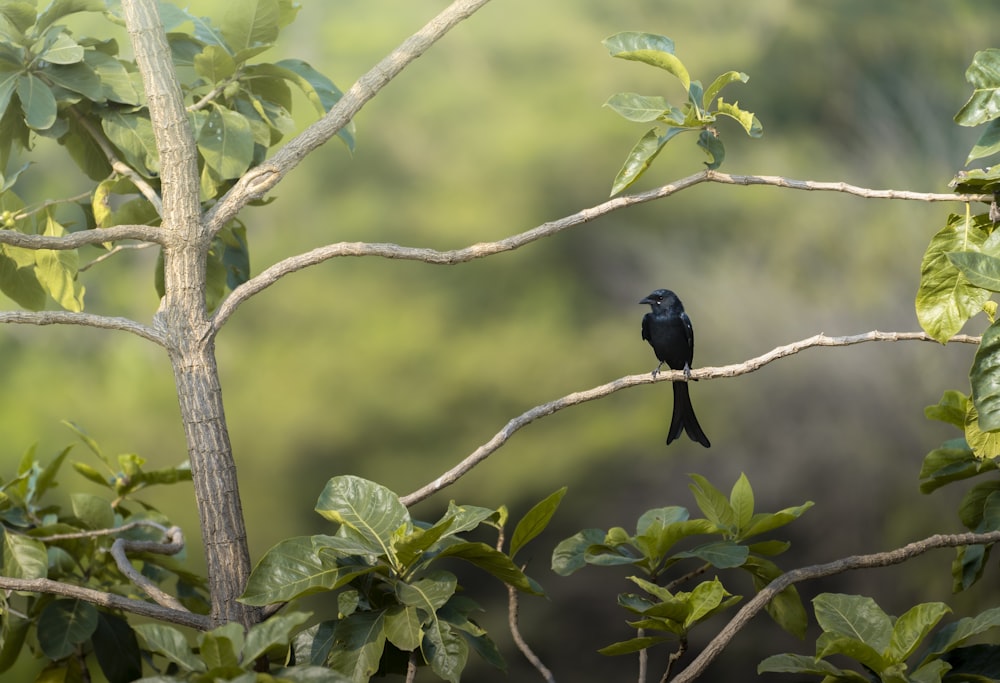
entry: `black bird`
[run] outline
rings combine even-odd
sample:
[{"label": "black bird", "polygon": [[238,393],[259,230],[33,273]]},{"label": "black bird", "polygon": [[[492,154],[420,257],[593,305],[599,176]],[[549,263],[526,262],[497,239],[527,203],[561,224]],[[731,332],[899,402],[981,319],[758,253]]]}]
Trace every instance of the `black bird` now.
[{"label": "black bird", "polygon": [[638,303],[651,305],[651,312],[645,314],[642,320],[642,338],[648,342],[660,362],[651,373],[655,378],[664,362],[673,370],[683,370],[686,381],[673,383],[674,401],[672,419],[666,441],[668,445],[686,430],[690,438],[708,448],[711,444],[697,420],[689,396],[688,380],[693,359],[694,337],[692,324],[679,299],[673,291],[658,288]]}]

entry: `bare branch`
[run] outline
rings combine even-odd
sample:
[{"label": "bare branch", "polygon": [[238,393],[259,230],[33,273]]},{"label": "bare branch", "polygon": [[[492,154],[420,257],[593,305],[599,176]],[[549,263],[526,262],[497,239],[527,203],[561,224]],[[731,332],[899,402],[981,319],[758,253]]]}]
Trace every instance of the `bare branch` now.
[{"label": "bare branch", "polygon": [[249,201],[261,198],[309,153],[328,141],[349,123],[365,104],[412,62],[419,57],[451,29],[486,4],[490,0],[456,0],[358,79],[326,115],[286,144],[264,163],[247,172],[206,216],[209,229],[213,235],[224,226]]},{"label": "bare branch", "polygon": [[119,538],[112,544],[111,553],[120,571],[157,603],[171,609],[181,611],[189,611],[179,600],[165,592],[135,569],[128,558],[125,552],[143,552],[168,555],[174,555],[184,550],[184,540],[182,531],[178,526],[173,526],[165,531],[166,542],[161,543],[145,541],[136,541]]},{"label": "bare branch", "polygon": [[675,679],[673,683],[686,683],[697,678],[728,644],[739,630],[754,616],[761,611],[773,597],[795,583],[834,575],[857,569],[881,567],[899,564],[931,550],[943,548],[996,543],[1000,541],[1000,530],[986,533],[967,533],[948,535],[935,535],[893,550],[866,555],[851,556],[823,564],[813,565],[792,570],[775,579],[742,607],[727,625]]},{"label": "bare branch", "polygon": [[[501,447],[514,433],[536,420],[572,406],[601,398],[621,390],[640,385],[663,381],[681,381],[685,379],[683,371],[661,371],[655,378],[648,373],[626,376],[587,390],[576,392],[535,407],[512,419],[495,435],[454,467],[423,487],[401,498],[403,504],[410,507],[452,484]],[[821,346],[845,346],[874,341],[936,341],[924,332],[885,332],[873,331],[859,335],[832,337],[821,334],[776,348],[762,355],[737,364],[717,367],[704,367],[690,371],[690,379],[706,380],[747,374],[781,358],[792,355],[809,348]],[[982,338],[968,335],[957,335],[948,341],[978,344]]]},{"label": "bare branch", "polygon": [[0,311],[0,323],[40,325],[61,324],[68,324],[123,331],[129,332],[166,348],[166,340],[160,331],[127,318],[119,317],[111,317],[91,314],[63,311]]},{"label": "bare branch", "polygon": [[0,577],[0,589],[50,594],[79,599],[97,605],[188,627],[204,631],[210,629],[210,619],[206,616],[172,609],[151,603],[122,597],[117,595],[46,579],[21,579]]},{"label": "bare branch", "polygon": [[13,230],[0,230],[0,243],[30,249],[70,250],[85,246],[130,239],[146,242],[161,243],[163,238],[161,228],[145,225],[130,224],[72,232],[61,236],[28,234]]},{"label": "bare branch", "polygon": [[135,250],[139,250],[155,246],[156,244],[149,242],[134,244],[127,244],[117,245],[103,254],[85,264],[78,267],[78,272],[84,272],[94,266],[112,257],[116,254],[124,251]]},{"label": "bare branch", "polygon": [[626,207],[663,198],[705,182],[739,185],[766,185],[791,189],[815,191],[834,191],[869,198],[927,201],[992,202],[992,195],[972,195],[921,193],[907,191],[866,189],[840,182],[827,183],[770,176],[732,175],[707,170],[645,192],[617,197],[556,220],[544,223],[532,229],[497,241],[478,243],[463,248],[441,251],[435,249],[407,247],[390,243],[339,243],[323,246],[278,262],[236,288],[219,307],[212,320],[213,331],[217,332],[240,304],[289,274],[337,257],[376,256],[389,259],[412,260],[441,265],[454,265],[512,250]]},{"label": "bare branch", "polygon": [[46,543],[84,538],[92,538],[110,535],[116,535],[125,531],[144,526],[155,528],[165,535],[169,532],[168,528],[156,522],[149,520],[137,520],[118,527],[90,530],[45,536],[30,536],[34,540]]}]

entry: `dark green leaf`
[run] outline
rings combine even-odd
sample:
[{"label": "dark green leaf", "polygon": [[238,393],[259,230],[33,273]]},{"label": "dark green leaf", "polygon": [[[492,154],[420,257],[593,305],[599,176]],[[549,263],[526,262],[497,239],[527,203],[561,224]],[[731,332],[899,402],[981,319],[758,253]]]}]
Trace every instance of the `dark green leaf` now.
[{"label": "dark green leaf", "polygon": [[358,477],[348,475],[333,478],[328,481],[316,504],[316,511],[325,518],[343,525],[357,533],[387,558],[393,558],[392,544],[397,532],[408,527],[412,528],[409,513],[396,494],[382,486]]},{"label": "dark green leaf", "polygon": [[[992,431],[1000,429],[1000,322],[996,322],[985,331],[976,353],[970,373],[972,388],[972,396],[978,416],[979,428],[983,431]],[[978,456],[997,456],[997,452],[984,452],[970,441],[970,445]]]},{"label": "dark green leaf", "polygon": [[607,656],[614,656],[634,653],[651,647],[669,640],[668,638],[659,636],[652,637],[647,636],[623,641],[617,642],[598,650],[597,653]]},{"label": "dark green leaf", "polygon": [[427,614],[432,615],[454,595],[457,587],[457,578],[450,572],[437,570],[429,572],[417,579],[409,582],[400,580],[395,585],[396,596],[403,605],[422,608]]},{"label": "dark green leaf", "polygon": [[685,132],[687,128],[671,127],[661,136],[657,128],[650,129],[635,145],[629,153],[612,186],[611,195],[615,195],[629,187],[633,183],[645,172],[667,142],[679,133]]},{"label": "dark green leaf", "polygon": [[567,490],[566,486],[562,487],[531,508],[517,524],[511,537],[509,554],[511,561],[522,547],[540,534],[547,526],[552,517],[558,508],[561,501]]},{"label": "dark green leaf", "polygon": [[1000,607],[985,610],[974,617],[967,617],[945,626],[936,633],[928,645],[928,651],[922,661],[926,662],[931,658],[954,649],[974,637],[1000,626]]},{"label": "dark green leaf", "polygon": [[586,554],[589,547],[603,543],[606,534],[603,530],[591,528],[582,531],[569,538],[565,539],[558,544],[553,552],[551,565],[552,571],[561,576],[567,576],[582,568],[586,565]]},{"label": "dark green leaf", "polygon": [[731,541],[720,541],[700,546],[689,551],[674,554],[673,558],[698,558],[717,568],[733,568],[743,565],[749,554],[749,549],[745,546],[737,544]]},{"label": "dark green leaf", "polygon": [[864,643],[880,654],[888,647],[892,632],[892,621],[871,598],[854,595],[823,593],[814,598],[813,602],[816,619],[824,631]]},{"label": "dark green leaf", "polygon": [[823,660],[796,654],[780,654],[768,657],[759,664],[757,670],[758,674],[769,672],[784,673],[796,673],[829,676],[833,680],[839,681],[843,680],[858,681],[865,683],[869,683],[868,679],[853,672],[843,671]]},{"label": "dark green leaf", "polygon": [[7,671],[17,662],[21,654],[27,633],[34,622],[29,619],[22,618],[12,613],[7,613],[0,624],[0,673]]},{"label": "dark green leaf", "polygon": [[40,614],[36,631],[39,645],[47,657],[56,660],[72,655],[77,646],[89,640],[97,628],[98,622],[98,614],[94,605],[78,600],[60,600],[49,602]]},{"label": "dark green leaf", "polygon": [[161,655],[171,662],[179,666],[185,671],[200,672],[206,671],[204,662],[193,654],[186,638],[182,632],[174,627],[157,623],[144,623],[135,625],[135,630],[142,638],[149,650]]},{"label": "dark green leaf", "polygon": [[969,154],[966,160],[966,165],[974,160],[992,155],[1000,151],[1000,120],[995,119],[989,123],[979,139],[975,144]]},{"label": "dark green leaf", "polygon": [[964,681],[993,681],[1000,680],[1000,646],[993,644],[979,644],[955,649],[946,653],[936,663],[950,666],[949,672],[949,680]]},{"label": "dark green leaf", "polygon": [[355,613],[337,623],[334,635],[334,644],[327,663],[332,669],[345,675],[356,681],[368,681],[376,672],[385,647],[386,637],[384,630],[384,615],[382,611],[364,611]]},{"label": "dark green leaf", "polygon": [[722,141],[714,131],[702,130],[699,134],[697,145],[701,148],[711,160],[710,162],[705,162],[706,167],[711,170],[719,168],[724,160],[725,156],[725,150]]},{"label": "dark green leaf", "polygon": [[20,579],[38,579],[47,577],[47,557],[45,546],[40,542],[27,537],[7,531],[2,531],[2,563],[0,567],[4,576]]},{"label": "dark green leaf", "polygon": [[91,639],[96,657],[103,673],[110,683],[127,683],[142,677],[142,666],[140,652],[136,635],[126,620],[116,615],[105,612],[99,612],[97,626]]},{"label": "dark green leaf", "polygon": [[424,656],[433,670],[439,677],[452,683],[458,683],[467,661],[468,649],[465,639],[446,622],[437,620],[426,630],[422,645]]},{"label": "dark green leaf", "polygon": [[921,483],[920,490],[924,493],[929,493],[946,484],[971,477],[986,471],[994,470],[997,466],[993,459],[984,459],[976,457],[972,450],[967,447],[963,439],[960,447],[955,448],[943,447],[931,451],[924,459],[920,473]]},{"label": "dark green leaf", "polygon": [[508,556],[483,543],[473,542],[461,542],[447,547],[440,552],[439,557],[453,557],[467,561],[488,572],[503,582],[524,592],[536,594],[541,594],[540,590],[511,560]]},{"label": "dark green leaf", "polygon": [[313,665],[321,665],[326,661],[333,643],[334,629],[337,622],[333,621],[325,621],[314,625],[296,634],[292,642],[294,654],[298,665],[308,664]]},{"label": "dark green leaf", "polygon": [[46,68],[42,71],[53,83],[73,92],[78,93],[95,102],[102,102],[104,98],[101,80],[91,67],[84,63],[78,63],[65,66],[54,65]]},{"label": "dark green leaf", "polygon": [[242,652],[242,657],[244,662],[255,660],[273,646],[283,647],[288,645],[292,638],[296,629],[310,618],[311,614],[306,612],[294,612],[292,613],[273,616],[263,622],[253,625],[246,634]]},{"label": "dark green leaf", "polygon": [[[787,632],[799,638],[804,638],[808,624],[808,619],[805,608],[796,588],[792,585],[783,590],[770,600],[766,607],[766,611],[773,620]],[[752,574],[755,589],[759,591],[783,573],[773,562],[752,555],[742,567]]]},{"label": "dark green leaf", "polygon": [[972,250],[982,247],[991,229],[989,217],[984,214],[967,219],[964,215],[951,214],[948,219],[947,225],[933,237],[924,255],[921,267],[921,279],[916,299],[917,317],[923,329],[937,341],[944,343],[958,332],[969,318],[981,311],[990,294],[986,291],[971,284],[951,262],[948,257],[949,252]]}]

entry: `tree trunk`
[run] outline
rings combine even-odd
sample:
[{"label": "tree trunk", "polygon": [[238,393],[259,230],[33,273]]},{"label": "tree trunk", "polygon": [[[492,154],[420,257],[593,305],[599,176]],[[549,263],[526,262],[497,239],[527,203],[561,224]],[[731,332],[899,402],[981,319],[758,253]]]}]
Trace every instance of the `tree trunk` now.
[{"label": "tree trunk", "polygon": [[205,302],[206,258],[212,239],[204,224],[199,197],[199,177],[196,146],[155,0],[122,0],[122,8],[143,82],[160,159],[161,179],[165,296],[155,322],[163,330],[174,375],[190,460],[206,558],[211,596],[211,619],[214,626],[232,620],[248,626],[259,621],[259,610],[237,603],[251,569],[234,461],[226,424],[214,348],[214,336],[210,334]]}]

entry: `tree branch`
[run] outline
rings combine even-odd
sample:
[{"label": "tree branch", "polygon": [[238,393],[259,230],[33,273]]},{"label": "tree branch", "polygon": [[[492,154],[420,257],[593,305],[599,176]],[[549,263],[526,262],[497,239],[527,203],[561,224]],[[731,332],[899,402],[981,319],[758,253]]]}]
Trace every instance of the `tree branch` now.
[{"label": "tree branch", "polygon": [[[454,467],[420,489],[400,498],[403,505],[410,506],[427,498],[455,482],[501,447],[514,433],[536,420],[572,406],[601,398],[621,390],[639,385],[665,381],[682,381],[686,378],[682,370],[661,371],[655,378],[649,373],[626,376],[587,390],[573,393],[535,407],[512,419],[495,435]],[[821,334],[776,348],[762,355],[737,364],[717,367],[707,367],[691,370],[690,380],[705,380],[743,375],[757,370],[774,361],[812,347],[829,346],[845,346],[874,341],[936,341],[924,332],[885,332],[873,331],[857,335],[832,337]],[[950,342],[979,344],[981,338],[968,335],[955,335]]]},{"label": "tree branch", "polygon": [[168,608],[180,611],[189,611],[179,600],[164,591],[134,568],[126,554],[128,552],[143,552],[168,555],[174,555],[184,550],[184,540],[182,531],[177,525],[164,530],[165,542],[136,541],[119,538],[114,541],[110,551],[120,571],[130,580],[158,604]]},{"label": "tree branch", "polygon": [[28,234],[13,230],[0,230],[0,243],[30,249],[70,250],[85,246],[130,239],[162,244],[162,233],[160,228],[146,225],[132,224],[72,232],[61,236]]},{"label": "tree branch", "polygon": [[127,612],[204,631],[210,629],[210,621],[207,616],[168,608],[142,601],[126,598],[116,595],[47,579],[21,579],[0,577],[0,589],[50,594],[79,599],[100,606]]},{"label": "tree branch", "polygon": [[166,340],[160,331],[127,318],[121,317],[110,317],[91,314],[63,311],[0,311],[0,323],[40,325],[61,324],[71,324],[106,329],[126,331],[164,347],[166,346]]},{"label": "tree branch", "polygon": [[754,616],[763,609],[770,600],[783,590],[796,583],[834,575],[857,569],[889,566],[899,564],[931,550],[942,548],[996,543],[1000,541],[1000,530],[986,533],[967,533],[948,535],[935,535],[893,550],[866,555],[851,556],[823,564],[813,565],[792,570],[775,579],[742,607],[733,618],[693,661],[673,679],[675,683],[686,683],[697,678],[728,644],[739,630]]},{"label": "tree branch", "polygon": [[328,141],[349,123],[365,104],[412,62],[419,57],[451,29],[486,4],[490,0],[456,0],[358,79],[336,104],[322,118],[286,144],[264,163],[248,171],[206,216],[210,233],[215,234],[249,202],[262,197],[309,153]]},{"label": "tree branch", "polygon": [[666,197],[704,182],[714,182],[733,185],[766,185],[791,189],[814,191],[835,191],[862,197],[933,202],[992,202],[993,195],[974,195],[923,193],[894,190],[877,190],[859,187],[840,182],[830,183],[791,179],[775,176],[733,175],[706,170],[651,190],[618,197],[512,236],[495,241],[478,243],[462,248],[443,251],[427,248],[406,247],[390,243],[345,242],[327,245],[279,261],[233,290],[218,308],[212,320],[213,333],[217,333],[239,305],[286,275],[337,257],[377,256],[389,259],[412,260],[441,265],[453,265],[516,249],[535,241],[588,222],[617,210]]}]

